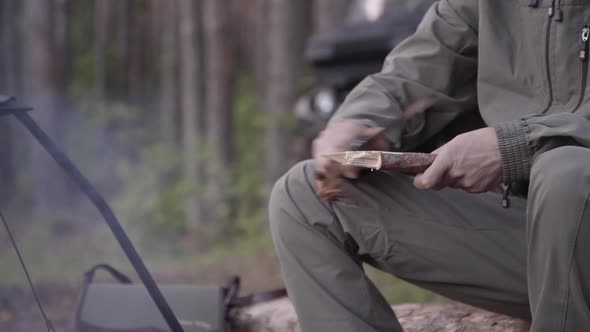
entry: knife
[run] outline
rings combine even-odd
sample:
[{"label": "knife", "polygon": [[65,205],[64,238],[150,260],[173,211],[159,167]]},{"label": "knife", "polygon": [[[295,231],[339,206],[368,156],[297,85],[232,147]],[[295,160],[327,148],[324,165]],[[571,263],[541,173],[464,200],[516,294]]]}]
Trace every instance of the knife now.
[{"label": "knife", "polygon": [[397,152],[377,151],[347,151],[343,152],[323,155],[321,156],[339,163],[344,166],[354,166],[366,168],[373,170],[378,170],[397,171],[408,174],[416,174],[424,172],[433,162],[436,157],[434,154],[422,153]]}]

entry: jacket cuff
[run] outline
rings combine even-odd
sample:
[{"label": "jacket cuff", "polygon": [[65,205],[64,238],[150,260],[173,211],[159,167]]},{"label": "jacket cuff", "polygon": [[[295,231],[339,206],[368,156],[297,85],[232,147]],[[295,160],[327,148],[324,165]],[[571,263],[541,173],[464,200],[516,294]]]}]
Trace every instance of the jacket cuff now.
[{"label": "jacket cuff", "polygon": [[525,181],[529,179],[534,153],[534,147],[529,143],[528,136],[528,124],[524,119],[516,121],[498,124],[494,127],[496,131],[500,153],[502,158],[504,183],[509,184],[518,181]]}]

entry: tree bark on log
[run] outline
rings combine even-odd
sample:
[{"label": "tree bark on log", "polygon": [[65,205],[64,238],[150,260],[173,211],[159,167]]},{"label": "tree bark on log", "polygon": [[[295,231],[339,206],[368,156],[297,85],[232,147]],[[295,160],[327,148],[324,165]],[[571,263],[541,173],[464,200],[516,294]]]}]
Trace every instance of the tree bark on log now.
[{"label": "tree bark on log", "polygon": [[[459,331],[482,332],[527,332],[531,324],[525,321],[493,313],[455,302],[438,302],[425,304],[410,304],[394,305],[393,308],[405,332],[455,332]],[[232,327],[234,332],[301,332],[292,304],[285,298],[234,310],[231,314]]]}]

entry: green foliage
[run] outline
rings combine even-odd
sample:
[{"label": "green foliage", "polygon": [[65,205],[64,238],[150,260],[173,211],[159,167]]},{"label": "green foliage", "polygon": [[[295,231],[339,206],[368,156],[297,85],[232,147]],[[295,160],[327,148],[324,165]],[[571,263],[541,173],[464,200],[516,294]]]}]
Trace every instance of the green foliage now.
[{"label": "green foliage", "polygon": [[88,96],[92,90],[94,82],[94,55],[90,52],[86,52],[75,57],[72,63],[73,71],[77,74],[72,77],[72,83],[68,87],[68,94],[77,98],[83,98]]},{"label": "green foliage", "polygon": [[[243,72],[238,80],[235,102],[235,163],[230,167],[212,167],[208,174],[217,175],[222,181],[222,186],[228,189],[230,204],[234,204],[234,213],[230,213],[229,204],[215,205],[217,215],[222,217],[222,224],[205,226],[197,230],[201,241],[208,243],[215,243],[220,247],[227,246],[229,242],[238,241],[254,247],[271,242],[267,229],[267,218],[266,207],[269,190],[265,185],[264,169],[265,141],[265,129],[269,121],[258,105],[252,76]],[[117,196],[117,210],[128,225],[141,231],[143,240],[153,248],[155,243],[173,243],[181,238],[189,231],[184,212],[184,197],[190,193],[195,193],[205,201],[211,198],[208,193],[200,188],[189,188],[181,179],[181,151],[146,140],[142,135],[131,130],[120,141],[137,141],[140,147],[136,157],[124,159],[118,163],[116,175],[120,180],[121,190]],[[210,160],[214,149],[209,149],[204,145],[198,153],[202,161]],[[283,127],[287,130],[293,130],[292,120],[285,117]],[[132,118],[132,110],[122,113]],[[125,118],[118,118],[117,123],[125,122]],[[101,119],[104,125],[108,125],[108,121]]]},{"label": "green foliage", "polygon": [[178,151],[170,146],[157,144],[142,149],[137,160],[121,162],[117,170],[117,174],[122,180],[122,191],[117,200],[117,209],[122,220],[131,228],[141,229],[142,240],[150,242],[150,248],[155,248],[154,244],[174,242],[176,238],[187,230],[186,220],[182,203],[184,195],[188,190],[179,178],[178,173],[180,164]]},{"label": "green foliage", "polygon": [[[158,250],[165,243],[175,243],[188,233],[188,227],[184,209],[184,198],[190,193],[195,193],[204,200],[208,200],[208,193],[200,188],[190,188],[182,181],[181,154],[179,147],[161,144],[146,120],[145,111],[139,108],[119,103],[100,104],[88,102],[86,97],[77,101],[76,112],[72,112],[67,120],[68,128],[64,138],[67,150],[93,182],[99,184],[99,190],[113,201],[120,219],[140,243],[150,243],[149,247]],[[239,78],[235,102],[235,164],[231,167],[213,167],[213,171],[224,181],[223,186],[228,189],[231,203],[236,207],[232,214],[227,204],[216,206],[219,215],[223,216],[223,222],[215,227],[203,227],[197,230],[207,243],[213,242],[223,246],[229,241],[242,241],[255,245],[259,242],[268,243],[269,239],[266,223],[266,202],[269,190],[264,184],[265,130],[268,120],[258,106],[252,76],[243,72]],[[199,152],[200,160],[209,160],[214,150],[207,150],[204,145]],[[292,130],[292,121],[285,117],[283,127]]]},{"label": "green foliage", "polygon": [[[91,102],[79,101],[75,112],[71,112],[65,120],[68,128],[63,137],[67,152],[83,171],[114,206],[117,214],[124,225],[142,243],[150,242],[150,248],[157,249],[157,244],[172,243],[187,230],[182,199],[191,188],[186,188],[182,181],[180,169],[181,154],[177,147],[159,143],[158,138],[146,123],[145,110],[120,103],[99,104]],[[65,226],[56,225],[57,229]]]}]

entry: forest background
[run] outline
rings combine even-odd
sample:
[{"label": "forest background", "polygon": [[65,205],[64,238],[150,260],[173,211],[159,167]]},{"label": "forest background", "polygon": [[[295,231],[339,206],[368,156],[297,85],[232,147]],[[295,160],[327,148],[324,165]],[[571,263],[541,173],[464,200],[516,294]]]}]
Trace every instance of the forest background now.
[{"label": "forest background", "polygon": [[[241,274],[247,291],[265,290],[282,284],[267,225],[266,201],[273,182],[297,160],[307,158],[292,109],[298,96],[314,86],[313,72],[304,59],[305,44],[312,34],[329,32],[345,23],[353,0],[0,0],[0,94],[17,96],[20,102],[37,108],[31,114],[66,151],[110,202],[158,282],[223,283],[230,275]],[[0,206],[10,222],[36,283],[79,283],[84,271],[98,262],[110,263],[133,276],[132,269],[100,216],[49,157],[14,120],[6,117],[0,118]],[[434,296],[371,269],[370,274],[392,303],[432,300]],[[0,232],[0,287],[24,285],[24,277],[4,230]]]}]

